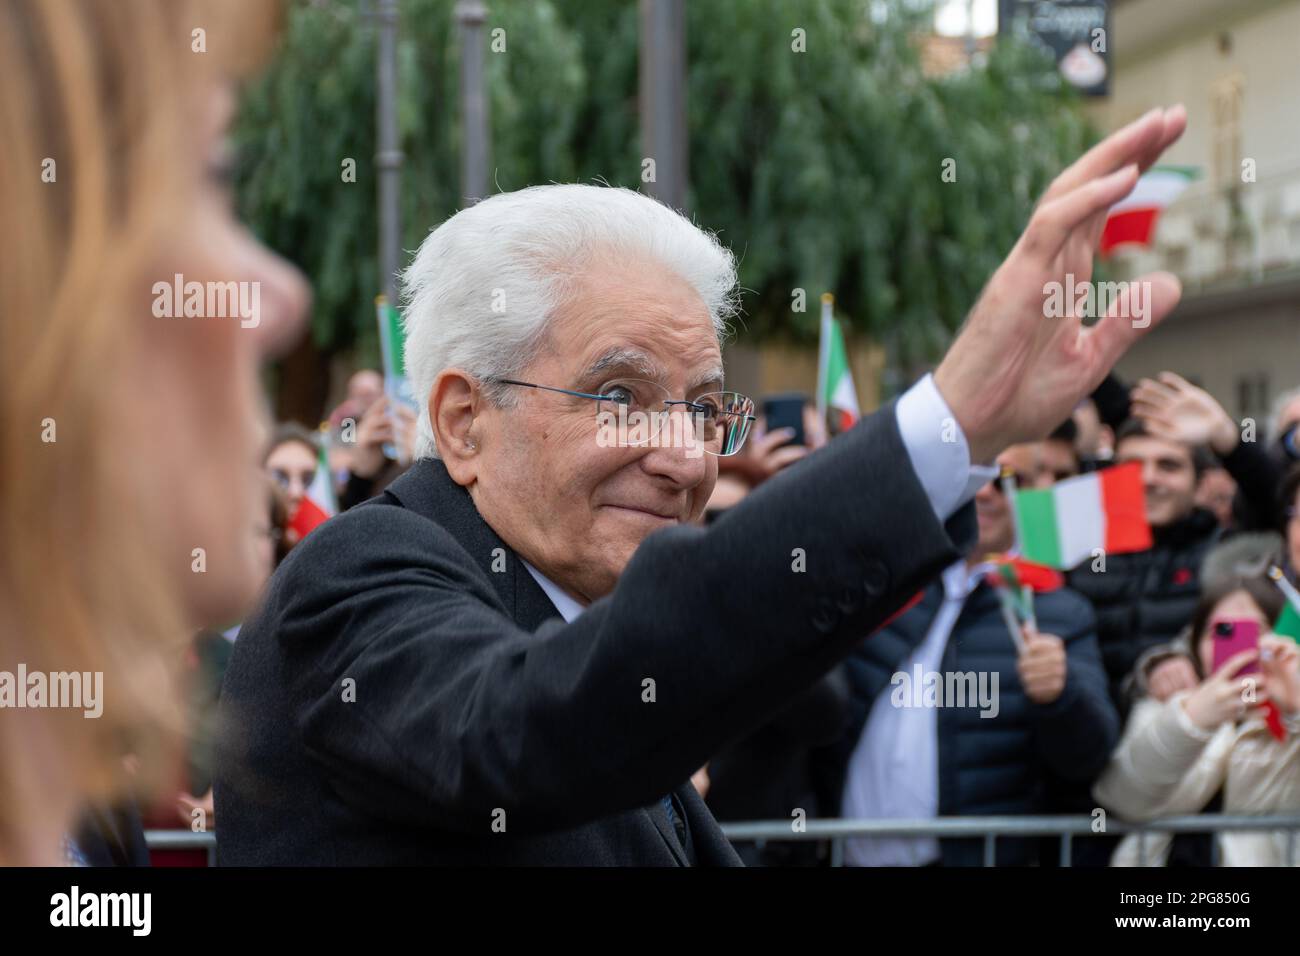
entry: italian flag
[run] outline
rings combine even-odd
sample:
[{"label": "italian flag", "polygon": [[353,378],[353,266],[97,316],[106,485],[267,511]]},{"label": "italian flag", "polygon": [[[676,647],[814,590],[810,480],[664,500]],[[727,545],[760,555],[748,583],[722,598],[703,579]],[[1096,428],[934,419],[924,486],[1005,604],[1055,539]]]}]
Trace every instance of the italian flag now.
[{"label": "italian flag", "polygon": [[1286,602],[1273,628],[1274,633],[1300,643],[1300,595],[1278,567],[1273,567],[1268,572],[1270,577],[1286,597]]},{"label": "italian flag", "polygon": [[1158,215],[1167,207],[1174,202],[1200,173],[1194,167],[1156,166],[1141,176],[1130,194],[1111,207],[1100,241],[1099,252],[1105,257],[1116,247],[1123,244],[1152,245]]},{"label": "italian flag", "polygon": [[842,332],[833,315],[834,296],[826,292],[822,297],[818,374],[817,409],[824,422],[828,408],[832,413],[831,425],[833,433],[843,432],[854,425],[861,415]]},{"label": "italian flag", "polygon": [[1013,512],[1022,556],[1025,560],[1060,569],[1072,568],[1101,549],[1108,554],[1142,551],[1153,546],[1151,530],[1146,518],[1144,491],[1139,462],[1111,466],[1101,471],[1061,481],[1049,489],[1016,489],[1013,493]]},{"label": "italian flag", "polygon": [[[1300,643],[1300,594],[1284,575],[1280,568],[1272,567],[1268,572],[1269,576],[1283,593],[1286,599],[1284,606],[1273,626],[1274,633]],[[1286,740],[1286,732],[1281,720],[1280,711],[1275,702],[1269,701],[1265,703],[1266,721],[1269,731],[1278,741]]]},{"label": "italian flag", "polygon": [[1300,644],[1300,613],[1289,601],[1284,607],[1274,626],[1274,632],[1280,636],[1285,636]]},{"label": "italian flag", "polygon": [[1023,587],[1028,587],[1033,593],[1043,593],[1052,591],[1064,586],[1064,578],[1058,571],[1046,565],[1035,563],[1014,555],[990,555],[988,560],[995,564],[995,574],[991,575],[991,583],[995,586],[1007,586],[1019,593]]},{"label": "italian flag", "polygon": [[288,528],[296,533],[298,541],[339,511],[332,485],[332,479],[324,442],[323,440],[318,450],[318,460],[314,478],[288,523]]}]

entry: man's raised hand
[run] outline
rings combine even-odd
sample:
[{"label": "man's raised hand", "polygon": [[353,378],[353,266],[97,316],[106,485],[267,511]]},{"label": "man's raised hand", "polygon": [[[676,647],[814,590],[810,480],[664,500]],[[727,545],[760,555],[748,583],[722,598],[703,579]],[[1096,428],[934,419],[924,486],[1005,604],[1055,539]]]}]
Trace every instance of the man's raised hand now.
[{"label": "man's raised hand", "polygon": [[973,463],[987,463],[1010,444],[1042,438],[1068,417],[1079,400],[1090,393],[1134,340],[1163,319],[1176,306],[1182,289],[1177,279],[1167,272],[1149,273],[1134,281],[1095,326],[1085,327],[1073,309],[1062,317],[1048,317],[1046,303],[1050,283],[1059,283],[1067,297],[1074,300],[1074,284],[1091,282],[1094,253],[1110,207],[1129,193],[1139,177],[1186,128],[1186,113],[1181,105],[1167,110],[1154,110],[1100,142],[1058,176],[1041,199],[1020,239],[986,286],[936,373],[935,381],[967,438]]}]

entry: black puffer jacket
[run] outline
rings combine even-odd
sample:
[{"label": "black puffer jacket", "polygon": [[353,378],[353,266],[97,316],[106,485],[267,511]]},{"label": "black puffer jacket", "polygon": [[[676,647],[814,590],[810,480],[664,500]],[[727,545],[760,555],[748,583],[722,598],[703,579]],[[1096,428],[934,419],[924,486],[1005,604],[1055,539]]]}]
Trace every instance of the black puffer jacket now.
[{"label": "black puffer jacket", "polygon": [[[1062,637],[1067,651],[1067,680],[1061,696],[1049,705],[1036,705],[1025,696],[1016,668],[1017,653],[1003,621],[995,592],[982,583],[967,599],[947,643],[940,670],[944,672],[998,672],[998,714],[983,718],[977,706],[941,708],[938,715],[939,815],[1026,815],[1050,812],[1047,793],[1052,780],[1086,789],[1104,768],[1119,737],[1119,719],[1108,697],[1090,609],[1085,601],[1067,588],[1036,595],[1035,608],[1040,631]],[[851,729],[839,746],[837,763],[841,792],[846,768],[878,694],[892,692],[891,680],[925,638],[942,602],[943,585],[938,583],[928,588],[919,604],[864,641],[845,666],[853,692]],[[997,865],[1023,865],[1039,862],[1039,840],[1003,837],[996,842]],[[978,839],[948,839],[940,842],[944,865],[981,866],[984,841]]]},{"label": "black puffer jacket", "polygon": [[1097,618],[1097,633],[1113,700],[1123,713],[1126,709],[1121,687],[1140,656],[1151,647],[1172,640],[1189,621],[1199,597],[1200,569],[1204,558],[1218,540],[1221,533],[1211,512],[1197,508],[1184,518],[1168,526],[1153,529],[1154,547],[1144,552],[1105,555],[1104,571],[1095,570],[1091,558],[1069,572],[1068,584],[1091,602]]}]

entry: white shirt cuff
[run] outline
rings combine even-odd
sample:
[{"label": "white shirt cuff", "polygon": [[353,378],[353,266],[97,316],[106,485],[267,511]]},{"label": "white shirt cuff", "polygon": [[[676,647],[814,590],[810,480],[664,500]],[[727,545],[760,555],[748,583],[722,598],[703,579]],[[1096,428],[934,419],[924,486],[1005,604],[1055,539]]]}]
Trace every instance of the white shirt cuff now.
[{"label": "white shirt cuff", "polygon": [[912,465],[940,522],[944,522],[972,498],[982,486],[998,476],[996,466],[973,464],[970,459],[970,450],[965,436],[934,382],[932,375],[927,374],[904,394],[896,404],[897,424]]}]

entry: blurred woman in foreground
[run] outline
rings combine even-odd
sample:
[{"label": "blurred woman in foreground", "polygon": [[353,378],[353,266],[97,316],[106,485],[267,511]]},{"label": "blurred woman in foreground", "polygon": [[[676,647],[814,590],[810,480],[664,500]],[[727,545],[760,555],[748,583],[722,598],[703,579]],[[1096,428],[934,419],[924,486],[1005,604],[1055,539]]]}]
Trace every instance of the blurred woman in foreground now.
[{"label": "blurred woman in foreground", "polygon": [[[0,672],[102,674],[102,714],[90,719],[81,707],[0,707],[0,864],[56,864],[80,806],[125,790],[124,754],[137,754],[141,766],[168,766],[159,752],[176,747],[183,727],[172,665],[187,638],[204,624],[237,617],[260,585],[257,531],[265,500],[259,460],[267,430],[258,384],[258,362],[296,336],[308,295],[300,275],[259,245],[235,220],[225,176],[224,130],[234,102],[230,83],[266,50],[275,3],[205,0],[1,0],[0,27],[0,284]],[[198,316],[162,293],[178,283],[204,291]],[[257,308],[241,316],[212,291],[237,289]]]}]

